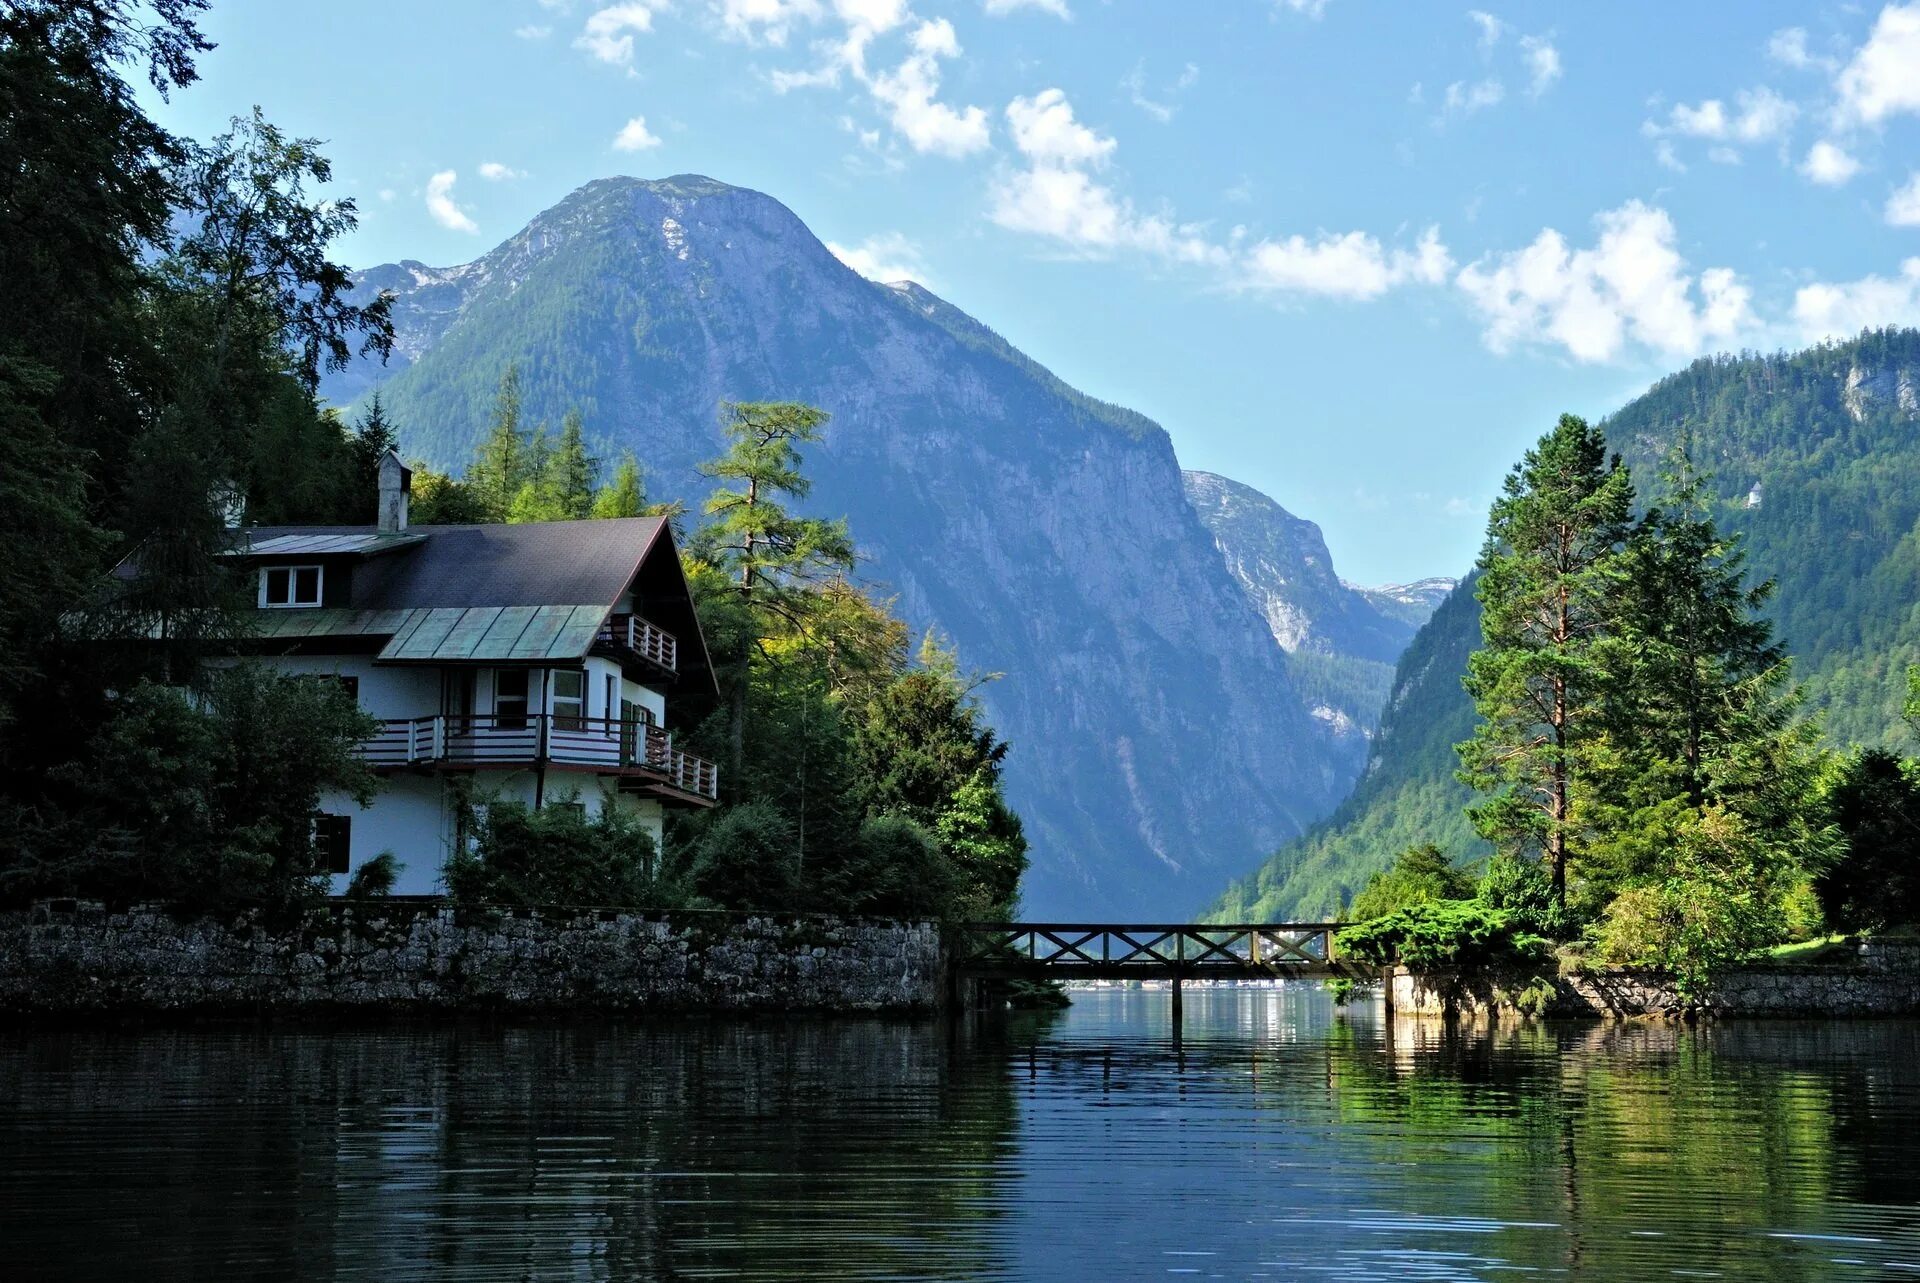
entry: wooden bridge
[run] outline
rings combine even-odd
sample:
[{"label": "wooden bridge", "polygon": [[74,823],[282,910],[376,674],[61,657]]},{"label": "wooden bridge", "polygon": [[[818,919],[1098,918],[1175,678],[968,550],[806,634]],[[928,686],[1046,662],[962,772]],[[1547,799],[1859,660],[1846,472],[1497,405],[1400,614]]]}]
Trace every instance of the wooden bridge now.
[{"label": "wooden bridge", "polygon": [[952,935],[956,975],[973,978],[1047,980],[1092,979],[1170,980],[1175,1014],[1179,1013],[1182,981],[1204,979],[1324,978],[1354,974],[1336,956],[1335,934],[1344,924],[1239,924],[1235,925],[1135,924],[979,923],[961,925]]}]

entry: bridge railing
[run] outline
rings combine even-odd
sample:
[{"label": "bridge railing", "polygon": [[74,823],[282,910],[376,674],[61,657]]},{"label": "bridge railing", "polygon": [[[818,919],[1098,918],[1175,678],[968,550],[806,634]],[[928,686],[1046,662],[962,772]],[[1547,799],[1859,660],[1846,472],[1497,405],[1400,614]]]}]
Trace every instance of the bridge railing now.
[{"label": "bridge railing", "polygon": [[954,958],[962,969],[974,972],[1096,977],[1163,976],[1329,974],[1340,969],[1333,938],[1343,924],[1201,924],[970,923],[956,928]]}]

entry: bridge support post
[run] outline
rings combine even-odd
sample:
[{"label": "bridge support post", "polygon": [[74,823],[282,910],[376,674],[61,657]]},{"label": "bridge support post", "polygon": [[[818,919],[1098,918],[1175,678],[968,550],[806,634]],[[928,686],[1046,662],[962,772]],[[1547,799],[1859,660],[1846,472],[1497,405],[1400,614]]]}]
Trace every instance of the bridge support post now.
[{"label": "bridge support post", "polygon": [[1394,980],[1395,968],[1391,965],[1381,968],[1380,977],[1383,999],[1383,1013],[1386,1020],[1390,1023],[1394,1017],[1395,1011],[1394,988]]},{"label": "bridge support post", "polygon": [[1174,1028],[1178,1030],[1182,1022],[1183,1008],[1182,981],[1177,971],[1172,977],[1170,982],[1171,1000],[1171,1018]]}]

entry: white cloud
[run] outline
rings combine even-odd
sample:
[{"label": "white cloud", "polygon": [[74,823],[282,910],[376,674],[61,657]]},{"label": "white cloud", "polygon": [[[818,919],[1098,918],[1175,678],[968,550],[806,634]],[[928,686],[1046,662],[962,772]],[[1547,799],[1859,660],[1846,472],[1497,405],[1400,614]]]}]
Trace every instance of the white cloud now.
[{"label": "white cloud", "polygon": [[910,54],[892,71],[874,75],[868,84],[874,97],[888,108],[894,129],[918,152],[960,157],[985,149],[990,141],[985,111],[973,105],[958,110],[936,100],[940,82],[939,60],[957,57],[961,51],[951,23],[943,18],[921,23],[912,34]]},{"label": "white cloud", "polygon": [[1896,226],[1920,226],[1920,171],[1910,175],[1909,181],[1891,194],[1884,208],[1884,217],[1889,224]]},{"label": "white cloud", "polygon": [[1276,6],[1315,19],[1321,18],[1330,0],[1275,0]]},{"label": "white cloud", "polygon": [[1809,284],[1796,292],[1793,315],[1804,340],[1810,343],[1825,339],[1847,339],[1867,328],[1889,325],[1920,325],[1920,257],[1904,259],[1897,278],[1870,275],[1851,282]]},{"label": "white cloud", "polygon": [[1798,117],[1799,107],[1768,88],[1762,88],[1742,91],[1735,96],[1737,110],[1730,111],[1721,99],[1708,99],[1695,106],[1682,103],[1673,105],[1665,125],[1648,122],[1642,129],[1651,136],[1675,134],[1704,139],[1749,144],[1771,141],[1786,136]]},{"label": "white cloud", "polygon": [[532,41],[544,39],[551,35],[552,29],[551,25],[528,24],[516,28],[513,34],[519,39]]},{"label": "white cloud", "polygon": [[1496,16],[1482,10],[1470,10],[1467,14],[1468,19],[1480,27],[1480,35],[1477,43],[1482,51],[1490,51],[1499,41],[1507,28],[1505,23]]},{"label": "white cloud", "polygon": [[613,140],[612,146],[615,150],[633,152],[645,150],[661,145],[662,140],[648,129],[643,116],[634,116],[622,127]]},{"label": "white cloud", "polygon": [[1836,111],[1842,122],[1876,124],[1890,116],[1906,112],[1920,112],[1920,3],[1905,5],[1889,4],[1882,10],[1866,43],[1859,49],[1835,79],[1839,101]]},{"label": "white cloud", "polygon": [[1166,90],[1162,100],[1151,99],[1147,94],[1144,59],[1119,83],[1128,91],[1130,103],[1163,124],[1171,121],[1177,110],[1173,99],[1197,82],[1199,75],[1199,68],[1191,62],[1186,64],[1181,74]]},{"label": "white cloud", "polygon": [[984,7],[986,13],[994,16],[1001,16],[1026,8],[1038,9],[1063,19],[1071,19],[1071,14],[1064,0],[985,0]]},{"label": "white cloud", "polygon": [[1499,104],[1505,97],[1504,85],[1497,79],[1490,78],[1469,85],[1465,82],[1455,82],[1448,85],[1445,91],[1442,116],[1446,117],[1471,115],[1479,111]]},{"label": "white cloud", "polygon": [[1243,257],[1239,282],[1244,288],[1368,301],[1404,283],[1443,284],[1454,264],[1435,227],[1428,227],[1413,250],[1385,250],[1377,239],[1363,232],[1319,235],[1311,241],[1299,235],[1256,243]]},{"label": "white cloud", "polygon": [[525,171],[516,170],[502,163],[489,161],[478,166],[478,174],[485,180],[499,182],[526,177]]},{"label": "white cloud", "polygon": [[1483,337],[1490,349],[1503,353],[1523,344],[1559,345],[1580,362],[1614,360],[1630,342],[1671,357],[1691,355],[1729,340],[1752,323],[1751,291],[1727,268],[1710,268],[1693,278],[1676,247],[1675,227],[1665,211],[1636,200],[1595,217],[1599,234],[1593,247],[1573,250],[1559,232],[1548,228],[1524,249],[1488,256],[1460,270],[1455,281],[1485,322]]},{"label": "white cloud", "polygon": [[1836,65],[1833,60],[1814,55],[1810,52],[1807,33],[1803,28],[1789,27],[1774,32],[1768,41],[1767,54],[1770,59],[1782,65],[1796,70],[1817,69],[1832,71]]},{"label": "white cloud", "polygon": [[1861,168],[1860,162],[1839,145],[1827,140],[1821,140],[1812,145],[1799,171],[1816,184],[1827,186],[1841,186],[1851,180]]},{"label": "white cloud", "polygon": [[1528,96],[1538,98],[1563,75],[1563,68],[1558,50],[1547,38],[1535,36],[1523,36],[1520,43],[1529,74]]},{"label": "white cloud", "polygon": [[1687,167],[1678,157],[1671,139],[1661,138],[1656,143],[1655,152],[1656,160],[1662,167],[1677,173],[1687,173]]},{"label": "white cloud", "polygon": [[928,283],[919,248],[912,240],[897,232],[886,232],[867,237],[856,246],[846,247],[831,241],[826,242],[827,249],[845,265],[868,279],[884,283],[907,279]]},{"label": "white cloud", "polygon": [[377,194],[379,199],[383,202],[390,202],[394,200],[397,194],[393,188],[381,188]]},{"label": "white cloud", "polygon": [[425,203],[428,211],[435,221],[446,229],[477,235],[479,228],[473,221],[453,200],[453,190],[457,176],[454,169],[433,173],[426,186]]},{"label": "white cloud", "polygon": [[654,5],[636,0],[604,7],[590,15],[574,45],[603,62],[623,66],[631,64],[633,52],[633,32],[647,33],[652,27]]},{"label": "white cloud", "polygon": [[1030,98],[1015,98],[1005,111],[1016,149],[1037,163],[1070,166],[1105,164],[1117,144],[1113,138],[1101,135],[1077,121],[1063,91],[1057,88],[1049,88]]},{"label": "white cloud", "polygon": [[712,0],[712,9],[727,35],[753,43],[760,40],[776,46],[784,45],[791,31],[801,25],[816,22],[825,14],[818,0]]}]

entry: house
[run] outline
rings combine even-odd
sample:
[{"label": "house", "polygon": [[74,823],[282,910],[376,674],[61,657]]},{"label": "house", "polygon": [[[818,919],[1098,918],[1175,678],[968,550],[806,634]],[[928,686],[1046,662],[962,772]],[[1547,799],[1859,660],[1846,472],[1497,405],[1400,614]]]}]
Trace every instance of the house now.
[{"label": "house", "polygon": [[660,518],[632,518],[508,525],[408,527],[409,472],[391,451],[381,460],[379,518],[375,526],[259,527],[243,530],[228,552],[256,581],[255,627],[241,648],[288,672],[341,682],[382,726],[361,748],[386,785],[365,810],[347,796],[323,796],[315,830],[337,893],[355,867],[388,850],[406,865],[395,891],[423,895],[441,889],[441,863],[460,840],[457,779],[469,782],[474,800],[514,799],[530,805],[620,806],[660,839],[666,808],[714,806],[718,783],[715,765],[678,750],[665,726],[669,698],[684,712],[710,707],[718,689],[669,525]]}]

